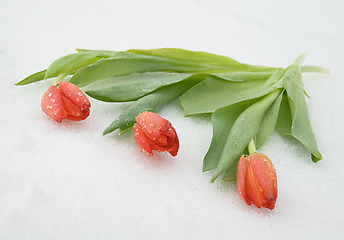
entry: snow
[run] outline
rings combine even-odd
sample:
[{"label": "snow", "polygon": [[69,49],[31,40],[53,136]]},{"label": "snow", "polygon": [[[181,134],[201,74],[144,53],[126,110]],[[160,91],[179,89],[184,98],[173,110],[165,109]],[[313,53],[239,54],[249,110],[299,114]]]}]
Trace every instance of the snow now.
[{"label": "snow", "polygon": [[[342,135],[344,131],[342,62],[344,34],[342,28],[344,21],[341,11],[344,5],[339,1],[290,1],[279,3],[271,0],[257,1],[183,1],[179,0],[121,1],[48,1],[36,0],[25,2],[2,0],[0,11],[0,167],[0,239],[251,239],[343,239],[344,211],[342,200],[344,196],[343,158]],[[237,195],[235,183],[209,182],[212,172],[202,173],[202,159],[210,144],[212,132],[209,116],[183,117],[183,110],[176,99],[161,111],[160,115],[170,121],[179,135],[180,151],[174,159],[168,153],[154,154],[153,158],[143,154],[135,144],[131,132],[120,136],[113,134],[102,136],[102,132],[129,104],[110,104],[91,99],[91,115],[83,122],[64,121],[60,124],[48,118],[40,109],[40,98],[52,82],[46,81],[20,87],[12,85],[32,73],[42,70],[57,58],[73,52],[74,48],[122,50],[133,48],[153,48],[176,47],[222,54],[243,62],[262,65],[287,66],[305,49],[310,54],[304,64],[329,67],[331,75],[308,74],[304,76],[305,88],[311,99],[307,100],[313,128],[324,160],[313,164],[307,150],[295,140],[273,133],[260,151],[269,156],[277,170],[279,194],[274,211],[247,206]]]}]

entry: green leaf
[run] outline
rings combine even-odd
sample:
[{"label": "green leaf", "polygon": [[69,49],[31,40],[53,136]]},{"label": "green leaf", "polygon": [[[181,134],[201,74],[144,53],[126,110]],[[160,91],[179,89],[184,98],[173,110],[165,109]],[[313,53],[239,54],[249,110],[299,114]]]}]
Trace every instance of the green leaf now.
[{"label": "green leaf", "polygon": [[174,59],[182,61],[189,61],[194,62],[205,63],[213,65],[226,66],[233,66],[234,68],[238,67],[242,67],[241,63],[232,59],[228,57],[223,56],[209,53],[202,51],[191,51],[182,49],[174,48],[163,48],[159,49],[147,49],[149,50],[134,49],[126,50],[129,52],[137,54],[154,56]]},{"label": "green leaf", "polygon": [[120,128],[118,130],[118,135],[122,135],[130,131],[133,127],[134,123]]},{"label": "green leaf", "polygon": [[231,58],[224,56],[210,53],[202,51],[192,51],[183,49],[175,48],[162,48],[158,49],[150,49],[146,50],[138,49],[131,49],[126,51],[138,54],[154,56],[163,57],[184,61],[189,61],[210,64],[216,66],[222,66],[229,70],[226,72],[238,71],[237,69],[241,68],[246,71],[273,71],[276,69],[271,67],[250,65],[241,63]]},{"label": "green leaf", "polygon": [[[223,178],[221,179],[224,181],[236,181],[236,177],[237,167],[238,164],[237,163],[233,165],[229,168],[227,170]],[[243,154],[245,154],[244,152]],[[239,162],[239,159],[238,160]]]},{"label": "green leaf", "polygon": [[39,81],[43,80],[46,72],[46,70],[45,70],[38,72],[31,75],[20,81],[15,84],[15,85],[20,86],[28,84]]},{"label": "green leaf", "polygon": [[[137,99],[163,86],[169,85],[183,80],[194,75],[198,78],[205,78],[210,74],[205,74],[199,73],[195,74],[187,73],[178,73],[156,72],[147,72],[145,73],[135,73],[128,75],[117,77],[109,77],[92,83],[86,86],[85,90],[88,95],[96,99],[107,102],[119,102],[132,101]],[[239,72],[241,73],[216,73],[211,75],[218,76],[227,81],[248,81],[252,80],[252,76],[255,76],[255,79],[266,79],[273,73],[269,72],[257,73]]]},{"label": "green leaf", "polygon": [[158,112],[161,108],[169,102],[178,97],[186,91],[191,87],[198,83],[201,80],[191,78],[191,79],[160,88],[153,92],[143,97],[136,101],[128,108],[116,119],[112,122],[108,128],[104,130],[103,135],[107,134],[114,131],[119,128],[124,130],[135,122],[135,117],[140,113],[146,111],[154,112]]},{"label": "green leaf", "polygon": [[95,81],[106,78],[127,75],[135,72],[139,73],[144,72],[155,72],[159,71],[172,72],[197,73],[218,73],[225,72],[248,71],[252,68],[250,65],[241,64],[233,60],[229,60],[224,64],[220,64],[207,61],[202,58],[199,60],[191,61],[191,59],[187,57],[186,58],[178,57],[173,58],[169,56],[135,54],[130,52],[120,52],[113,57],[101,60],[91,65],[81,69],[75,74],[70,81],[80,87],[83,87]]},{"label": "green leaf", "polygon": [[251,105],[258,100],[254,99],[255,100],[244,101],[216,110],[212,115],[213,134],[211,144],[206,155],[205,156],[203,162],[203,171],[207,171],[215,168],[218,164],[219,160],[227,139],[229,133],[234,123],[241,113]]},{"label": "green leaf", "polygon": [[219,78],[220,78],[224,80],[235,82],[253,81],[258,80],[266,80],[272,75],[275,70],[274,71],[266,72],[234,72],[218,73],[214,73],[208,74]]},{"label": "green leaf", "polygon": [[117,77],[112,77],[100,80],[93,83],[87,86],[85,90],[88,95],[94,98],[102,101],[111,102],[119,102],[132,101],[137,99],[152,92],[161,87],[173,84],[184,80],[192,76],[192,74],[184,73],[176,73],[154,72],[149,72],[147,73],[134,73],[129,75]]},{"label": "green leaf", "polygon": [[280,107],[283,94],[283,91],[267,111],[264,116],[257,135],[255,143],[256,143],[256,147],[257,149],[261,148],[268,137],[271,134],[275,128],[278,117]]},{"label": "green leaf", "polygon": [[56,60],[49,66],[46,73],[45,78],[51,78],[52,76],[56,76],[60,74],[64,74],[67,75],[71,74],[75,72],[79,69],[83,67],[87,66],[101,59],[103,59],[95,52],[83,52],[81,53],[75,53],[67,55]]},{"label": "green leaf", "polygon": [[284,135],[292,135],[291,130],[292,125],[292,121],[290,109],[286,92],[284,92],[281,103],[280,107],[277,121],[276,125],[276,129],[279,134]]},{"label": "green leaf", "polygon": [[93,50],[77,49],[80,53],[75,53],[67,55],[56,60],[45,70],[35,73],[31,75],[19,82],[14,85],[18,85],[16,86],[24,85],[43,80],[58,76],[59,75],[64,76],[72,74],[77,70],[90,64],[91,64],[100,59],[109,57],[114,56],[117,52],[112,51],[98,50]]},{"label": "green leaf", "polygon": [[103,50],[99,50],[83,49],[74,49],[79,53],[92,53],[97,55],[95,56],[102,57],[106,57],[104,58],[114,56],[120,51]]},{"label": "green leaf", "polygon": [[211,113],[220,108],[243,101],[263,96],[276,89],[275,83],[279,80],[283,73],[283,69],[278,69],[271,75],[252,75],[252,80],[247,81],[227,81],[221,78],[213,76],[210,76],[204,81],[192,88],[183,95],[181,101],[186,116],[205,113]]},{"label": "green leaf", "polygon": [[258,132],[261,122],[267,110],[273,103],[279,95],[282,89],[277,89],[267,95],[259,101],[253,104],[240,114],[240,115],[236,120],[231,128],[220,156],[218,165],[214,174],[210,182],[214,182],[216,178],[233,166],[235,166],[243,152],[247,146],[250,141],[254,138]]},{"label": "green leaf", "polygon": [[294,137],[298,140],[311,152],[313,161],[316,162],[322,159],[322,157],[318,149],[317,143],[311,126],[309,115],[304,93],[304,85],[302,80],[301,71],[300,65],[294,64],[288,68],[285,76],[283,82],[287,92],[291,115],[292,123],[291,132]]}]

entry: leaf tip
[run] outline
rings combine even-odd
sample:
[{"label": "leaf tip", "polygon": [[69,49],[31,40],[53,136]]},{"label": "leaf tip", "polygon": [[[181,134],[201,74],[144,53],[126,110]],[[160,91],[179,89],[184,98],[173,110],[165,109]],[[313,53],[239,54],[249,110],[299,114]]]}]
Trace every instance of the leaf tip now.
[{"label": "leaf tip", "polygon": [[116,130],[117,129],[119,128],[117,126],[113,126],[113,124],[112,124],[106,128],[103,132],[103,136],[104,136]]},{"label": "leaf tip", "polygon": [[113,130],[108,127],[108,128],[105,129],[102,134],[104,136],[112,132]]},{"label": "leaf tip", "polygon": [[78,52],[76,53],[79,53],[86,51],[84,49],[76,48],[74,49]]},{"label": "leaf tip", "polygon": [[222,172],[222,171],[217,169],[213,176],[212,177],[210,181],[210,183],[214,183],[217,178]]},{"label": "leaf tip", "polygon": [[321,155],[321,153],[318,157],[312,154],[311,153],[311,158],[314,163],[316,163],[323,159]]}]

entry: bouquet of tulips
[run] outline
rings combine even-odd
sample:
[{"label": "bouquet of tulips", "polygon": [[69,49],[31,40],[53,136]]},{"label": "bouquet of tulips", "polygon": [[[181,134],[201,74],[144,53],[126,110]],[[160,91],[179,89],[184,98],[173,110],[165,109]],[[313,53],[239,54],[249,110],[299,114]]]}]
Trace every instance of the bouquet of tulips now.
[{"label": "bouquet of tulips", "polygon": [[230,58],[205,52],[197,52],[172,48],[162,48],[164,49],[115,51],[77,49],[77,53],[67,55],[56,60],[47,69],[31,75],[15,85],[23,85],[52,78],[56,78],[42,98],[41,105],[43,112],[59,123],[64,119],[79,121],[88,117],[90,113],[90,103],[83,91],[90,97],[106,102],[132,102],[132,104],[105,129],[103,135],[108,134],[116,130],[120,133],[133,129],[133,136],[141,151],[149,155],[153,155],[153,150],[159,152],[168,152],[175,157],[179,149],[179,142],[177,134],[171,123],[157,114],[169,102],[179,97],[186,116],[201,114],[212,114],[213,134],[211,145],[203,161],[203,171],[215,170],[210,182],[213,182],[222,174],[225,181],[237,181],[237,189],[241,198],[249,205],[253,202],[257,207],[274,208],[277,196],[277,180],[275,168],[267,156],[256,152],[275,129],[282,135],[289,135],[300,141],[310,152],[313,163],[322,159],[311,126],[305,98],[306,94],[302,79],[302,73],[307,72],[327,73],[326,69],[315,66],[301,66],[306,54],[300,55],[288,68],[279,68],[244,64]]}]

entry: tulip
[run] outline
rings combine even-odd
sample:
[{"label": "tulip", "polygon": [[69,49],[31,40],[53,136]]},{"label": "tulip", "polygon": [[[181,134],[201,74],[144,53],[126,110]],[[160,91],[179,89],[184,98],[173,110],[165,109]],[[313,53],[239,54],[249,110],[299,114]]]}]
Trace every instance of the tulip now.
[{"label": "tulip", "polygon": [[62,81],[56,86],[52,85],[44,94],[41,101],[41,107],[43,111],[50,117],[56,121],[60,123],[63,119],[67,119],[75,121],[80,121],[88,117],[90,113],[90,103],[88,99],[82,91],[78,87],[73,84],[69,82]]},{"label": "tulip", "polygon": [[277,178],[275,169],[272,163],[269,158],[265,155],[260,153],[254,153],[247,156],[243,155],[240,159],[238,164],[237,171],[237,190],[240,197],[250,206],[252,201],[258,208],[263,207],[267,208],[272,210],[275,206],[277,195]]},{"label": "tulip", "polygon": [[172,156],[176,156],[179,149],[179,142],[177,134],[175,130],[169,121],[161,117],[157,114],[152,112],[142,112],[135,118],[136,122],[133,128],[133,135],[136,143],[142,151],[151,156],[153,155],[152,150],[160,152],[164,152],[165,151],[169,152]]}]

